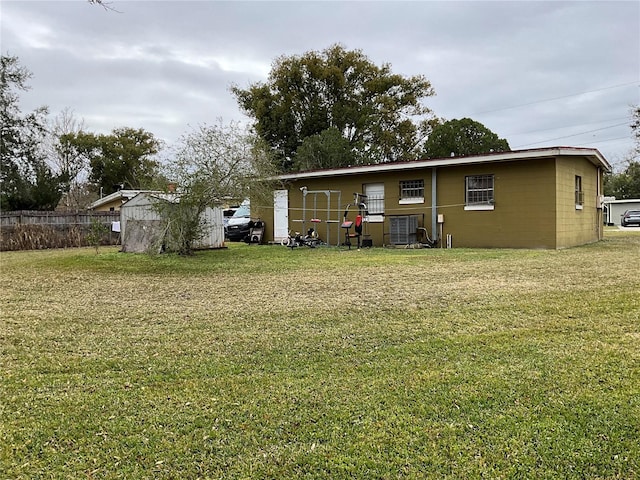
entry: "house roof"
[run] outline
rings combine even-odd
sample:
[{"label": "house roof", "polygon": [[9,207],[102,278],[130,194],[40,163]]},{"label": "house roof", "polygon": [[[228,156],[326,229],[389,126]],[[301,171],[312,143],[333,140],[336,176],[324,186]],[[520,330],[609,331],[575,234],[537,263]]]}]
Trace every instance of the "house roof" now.
[{"label": "house roof", "polygon": [[116,200],[120,199],[123,204],[140,193],[149,193],[158,192],[150,190],[129,190],[123,189],[101,198],[89,205],[88,209],[92,210],[99,207],[110,203]]},{"label": "house roof", "polygon": [[536,149],[518,150],[477,155],[451,157],[431,159],[385,163],[321,170],[299,172],[281,175],[276,178],[283,180],[290,180],[361,174],[366,173],[375,173],[426,168],[441,167],[499,162],[505,162],[517,160],[533,160],[563,156],[584,156],[596,166],[601,167],[606,171],[611,171],[611,166],[601,153],[597,149],[577,147],[548,147]]},{"label": "house roof", "polygon": [[131,206],[149,205],[154,203],[155,200],[162,200],[171,203],[180,203],[180,195],[175,193],[168,193],[156,191],[142,191],[136,195],[124,204],[121,208],[128,208]]}]

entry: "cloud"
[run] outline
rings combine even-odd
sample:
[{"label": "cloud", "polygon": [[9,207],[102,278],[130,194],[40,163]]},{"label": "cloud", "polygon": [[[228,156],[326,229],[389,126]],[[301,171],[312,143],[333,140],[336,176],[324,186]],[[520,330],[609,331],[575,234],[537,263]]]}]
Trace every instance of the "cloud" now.
[{"label": "cloud", "polygon": [[273,60],[282,55],[297,55],[339,43],[350,49],[361,49],[375,64],[390,63],[394,72],[406,75],[423,75],[431,81],[437,95],[424,101],[436,115],[447,118],[471,117],[507,139],[513,147],[523,145],[543,146],[546,140],[588,131],[584,136],[567,137],[567,144],[600,148],[611,161],[622,158],[632,145],[629,127],[614,125],[629,117],[629,105],[640,103],[640,5],[636,2],[429,2],[247,2],[187,1],[132,2],[112,0],[120,14],[92,6],[82,0],[55,2],[2,0],[2,50],[19,56],[22,63],[33,72],[32,90],[22,98],[25,108],[48,104],[53,114],[68,106],[85,119],[89,128],[104,132],[120,126],[142,127],[172,143],[191,125],[236,119],[245,120],[228,88],[235,83],[241,87],[267,78]]}]

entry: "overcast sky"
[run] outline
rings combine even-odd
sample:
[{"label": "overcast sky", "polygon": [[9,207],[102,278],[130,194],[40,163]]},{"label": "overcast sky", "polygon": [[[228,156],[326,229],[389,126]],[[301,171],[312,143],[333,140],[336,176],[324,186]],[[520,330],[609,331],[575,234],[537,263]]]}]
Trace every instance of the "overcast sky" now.
[{"label": "overcast sky", "polygon": [[53,117],[66,107],[83,119],[88,130],[105,134],[120,126],[143,128],[171,144],[192,127],[222,119],[247,121],[228,89],[233,83],[243,88],[267,78],[272,60],[281,55],[295,55],[339,43],[348,49],[360,49],[374,64],[390,63],[394,72],[407,76],[421,74],[430,80],[437,95],[425,101],[437,116],[449,119],[468,117],[477,120],[508,141],[512,149],[565,145],[598,148],[612,164],[620,164],[632,147],[630,106],[640,104],[640,1],[617,2],[495,1],[449,2],[414,1],[358,2],[133,1],[111,0],[112,12],[84,1],[1,1],[0,6],[0,47],[3,54],[15,55],[33,74],[30,91],[20,97],[23,112],[47,104]]}]

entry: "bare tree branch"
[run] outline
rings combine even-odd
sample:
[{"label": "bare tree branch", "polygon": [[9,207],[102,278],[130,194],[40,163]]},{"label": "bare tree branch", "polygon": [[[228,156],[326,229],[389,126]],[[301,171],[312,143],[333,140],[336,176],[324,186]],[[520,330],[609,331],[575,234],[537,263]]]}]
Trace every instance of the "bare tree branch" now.
[{"label": "bare tree branch", "polygon": [[112,11],[118,13],[122,13],[114,7],[112,6],[112,2],[108,2],[104,0],[86,0],[92,5],[97,5],[102,7],[106,10],[108,11]]}]

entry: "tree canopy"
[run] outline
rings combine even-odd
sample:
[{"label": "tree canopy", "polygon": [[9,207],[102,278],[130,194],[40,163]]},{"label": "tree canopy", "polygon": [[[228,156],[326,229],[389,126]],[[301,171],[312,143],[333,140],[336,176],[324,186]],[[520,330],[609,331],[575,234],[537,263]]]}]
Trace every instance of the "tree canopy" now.
[{"label": "tree canopy", "polygon": [[428,158],[440,158],[452,156],[460,156],[508,151],[510,148],[507,141],[501,138],[482,124],[469,118],[449,120],[433,128],[424,146],[424,155]]},{"label": "tree canopy", "polygon": [[[435,94],[430,83],[423,75],[407,77],[392,73],[390,64],[375,65],[359,50],[347,50],[340,45],[334,45],[320,52],[311,51],[299,56],[282,56],[275,60],[266,83],[257,82],[244,89],[237,87],[231,88],[242,110],[254,119],[256,132],[276,153],[283,171],[291,170],[296,165],[308,165],[309,158],[296,164],[296,158],[305,139],[332,129],[340,133],[347,141],[355,163],[375,163],[416,157],[434,119],[432,112],[423,103],[424,99]],[[323,135],[336,136],[335,132]],[[321,160],[317,168],[326,160]]]},{"label": "tree canopy", "polygon": [[619,173],[613,172],[605,176],[604,183],[604,194],[610,196],[614,196],[618,199],[636,199],[640,198],[640,106],[634,106],[631,110],[631,121],[630,126],[634,141],[634,149],[629,154],[624,168]]},{"label": "tree canopy", "polygon": [[604,190],[605,195],[612,196],[619,200],[628,199],[636,199],[640,198],[640,161],[629,160],[625,168],[620,173],[612,173],[606,176],[605,175]]},{"label": "tree canopy", "polygon": [[320,133],[306,137],[296,152],[294,170],[301,171],[317,169],[324,169],[345,167],[356,163],[356,157],[348,141],[336,127],[330,127]]},{"label": "tree canopy", "polygon": [[106,196],[120,189],[132,189],[147,188],[153,186],[158,177],[159,171],[159,164],[154,155],[158,153],[162,144],[153,134],[142,129],[135,129],[127,127],[113,129],[112,134],[95,134],[82,131],[69,133],[61,137],[60,144],[64,149],[67,155],[84,156],[88,159],[90,170],[89,181]]},{"label": "tree canopy", "polygon": [[26,68],[20,65],[18,57],[4,55],[0,57],[0,210],[47,210],[55,208],[62,194],[59,179],[47,164],[45,154],[42,147],[42,141],[46,133],[46,123],[47,107],[41,107],[28,114],[23,114],[19,105],[19,93],[29,90],[28,81],[32,75]]},{"label": "tree canopy", "polygon": [[76,118],[71,109],[65,107],[48,125],[48,137],[45,143],[45,147],[49,161],[60,181],[60,187],[64,194],[62,200],[66,209],[78,210],[85,206],[87,202],[86,182],[88,170],[88,158],[76,149],[72,143],[74,135],[84,130],[84,120]]},{"label": "tree canopy", "polygon": [[250,196],[257,207],[268,204],[273,201],[273,191],[270,185],[263,180],[276,174],[273,163],[265,145],[245,128],[236,122],[225,124],[220,119],[216,125],[203,125],[182,136],[175,148],[174,160],[166,166],[166,175],[177,185],[178,202],[157,202],[156,209],[164,220],[167,236],[165,245],[167,250],[189,255],[195,241],[202,237],[204,232],[200,217],[207,207],[221,206],[227,203],[239,203]]}]

